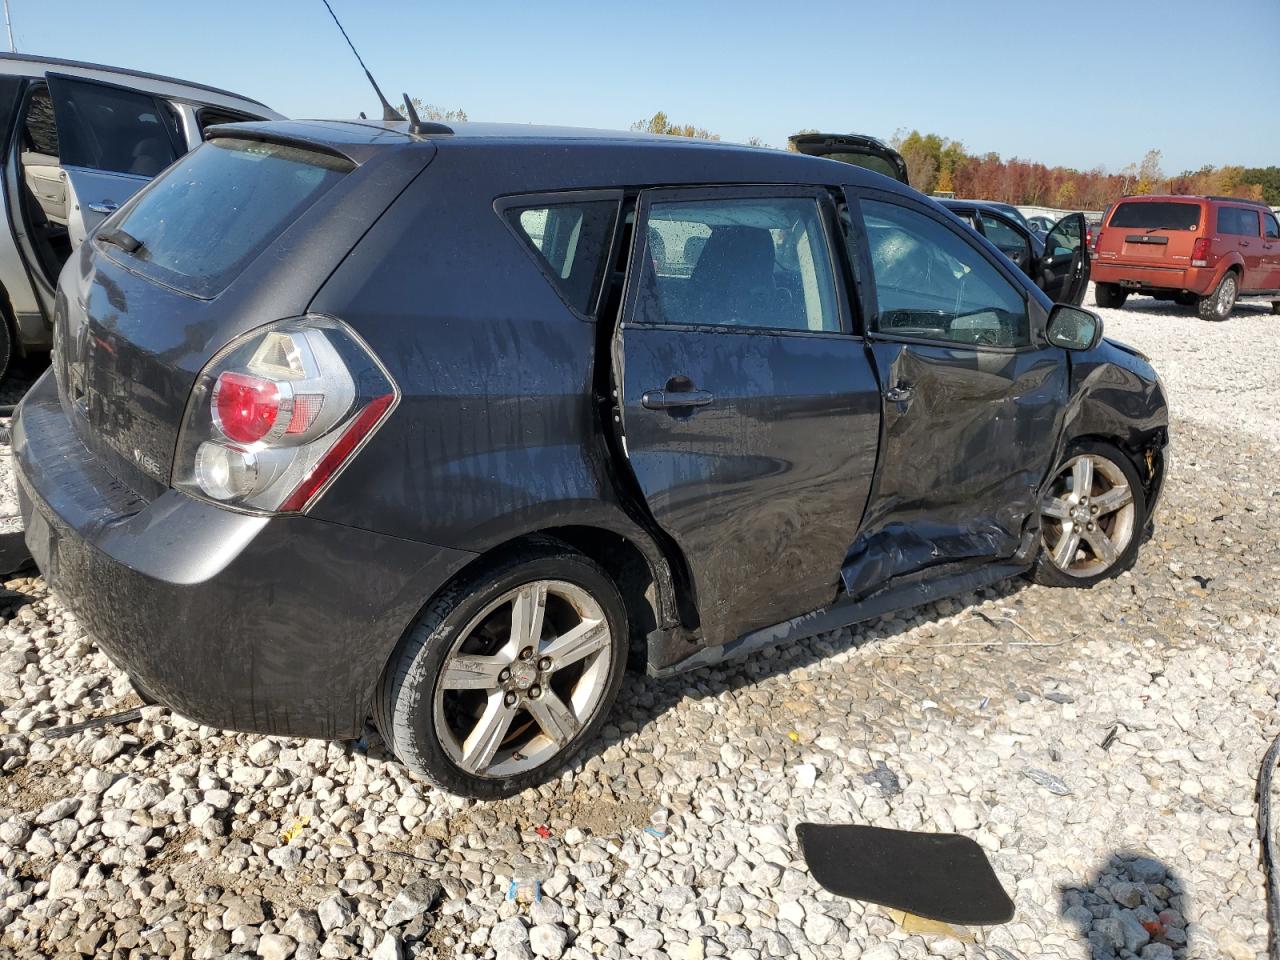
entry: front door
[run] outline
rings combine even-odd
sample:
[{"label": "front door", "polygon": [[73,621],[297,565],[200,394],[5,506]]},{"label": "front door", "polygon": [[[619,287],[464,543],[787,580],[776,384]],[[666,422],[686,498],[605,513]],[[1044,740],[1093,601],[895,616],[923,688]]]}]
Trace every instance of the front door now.
[{"label": "front door", "polygon": [[831,202],[824,190],[762,187],[648,191],[640,196],[623,316],[613,345],[625,454],[653,517],[680,548],[691,572],[705,641],[714,646],[829,604],[839,591],[841,565],[859,525],[874,470],[880,424],[880,392],[861,339],[850,332],[842,261],[833,255]]},{"label": "front door", "polygon": [[1039,488],[1050,469],[1068,389],[1066,352],[1043,341],[1044,312],[1007,263],[991,256],[965,231],[923,204],[901,195],[861,190],[850,192],[852,243],[858,252],[860,298],[868,317],[868,338],[882,389],[884,426],[879,466],[862,528],[843,572],[849,593],[860,597],[892,577],[951,562],[1010,558],[1029,540],[1028,520],[1036,516]]},{"label": "front door", "polygon": [[1268,211],[1262,213],[1263,227],[1263,258],[1266,271],[1265,278],[1263,282],[1264,287],[1269,290],[1280,290],[1280,222],[1274,214]]},{"label": "front door", "polygon": [[51,73],[45,76],[53,102],[60,149],[60,162],[70,187],[68,227],[73,245],[78,245],[86,234],[187,149],[178,118],[170,103],[149,93],[107,83]]},{"label": "front door", "polygon": [[1087,226],[1082,212],[1062,217],[1050,230],[1046,237],[1044,252],[1039,259],[1037,273],[1031,275],[1040,288],[1056,303],[1065,303],[1078,306],[1082,303],[1090,275],[1090,258],[1087,241]]}]

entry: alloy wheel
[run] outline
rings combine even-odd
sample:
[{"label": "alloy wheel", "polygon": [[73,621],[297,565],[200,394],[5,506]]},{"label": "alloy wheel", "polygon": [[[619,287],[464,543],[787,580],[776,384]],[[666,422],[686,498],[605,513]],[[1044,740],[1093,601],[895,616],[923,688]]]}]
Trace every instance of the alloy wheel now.
[{"label": "alloy wheel", "polygon": [[1229,315],[1234,306],[1237,294],[1237,285],[1233,276],[1229,273],[1223,280],[1219,287],[1216,298],[1215,311],[1219,317],[1224,318]]},{"label": "alloy wheel", "polygon": [[1086,453],[1072,457],[1063,464],[1049,489],[1042,507],[1042,535],[1044,547],[1055,567],[1071,577],[1088,578],[1105,572],[1123,556],[1134,536],[1136,519],[1133,493],[1128,480],[1119,466],[1104,456]]},{"label": "alloy wheel", "polygon": [[613,650],[611,631],[601,604],[584,589],[567,581],[541,580],[519,586],[498,597],[465,627],[445,660],[434,693],[434,725],[438,739],[451,760],[467,774],[489,778],[509,777],[544,764],[562,751],[593,718],[608,688]]}]

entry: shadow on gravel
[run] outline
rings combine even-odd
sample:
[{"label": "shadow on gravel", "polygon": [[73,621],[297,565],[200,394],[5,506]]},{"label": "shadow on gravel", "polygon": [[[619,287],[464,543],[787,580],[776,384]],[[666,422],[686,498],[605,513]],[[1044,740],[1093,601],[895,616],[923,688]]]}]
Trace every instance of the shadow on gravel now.
[{"label": "shadow on gravel", "polygon": [[1138,955],[1145,960],[1181,960],[1186,955],[1188,936],[1187,919],[1189,896],[1186,887],[1161,861],[1139,853],[1120,851],[1113,854],[1089,879],[1078,884],[1060,888],[1060,913],[1088,944],[1092,960],[1116,960],[1120,957]]}]

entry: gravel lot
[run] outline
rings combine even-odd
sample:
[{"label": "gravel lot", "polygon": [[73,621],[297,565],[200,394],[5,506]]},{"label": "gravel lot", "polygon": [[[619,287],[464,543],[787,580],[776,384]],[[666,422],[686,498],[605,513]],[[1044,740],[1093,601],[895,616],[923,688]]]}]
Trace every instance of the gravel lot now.
[{"label": "gravel lot", "polygon": [[[1156,533],[1132,572],[1087,592],[1044,589],[1017,582],[792,646],[732,669],[710,670],[665,682],[629,680],[602,745],[573,776],[506,802],[480,805],[443,796],[412,781],[375,738],[346,745],[222,734],[152,708],[130,725],[44,740],[39,731],[137,705],[128,685],[38,579],[11,580],[0,595],[0,926],[0,956],[376,957],[429,956],[616,958],[902,957],[1253,958],[1264,952],[1265,920],[1253,791],[1260,755],[1280,729],[1280,415],[1279,317],[1246,305],[1227,324],[1206,324],[1188,310],[1138,298],[1126,311],[1106,311],[1109,333],[1150,353],[1167,384],[1175,414],[1172,469]],[[907,931],[884,909],[834,898],[817,888],[799,859],[793,826],[803,819],[970,833],[987,849],[1018,910],[1013,923],[956,937]],[[505,900],[511,878],[542,880],[543,901],[531,907]],[[645,832],[656,810],[669,830]]]}]

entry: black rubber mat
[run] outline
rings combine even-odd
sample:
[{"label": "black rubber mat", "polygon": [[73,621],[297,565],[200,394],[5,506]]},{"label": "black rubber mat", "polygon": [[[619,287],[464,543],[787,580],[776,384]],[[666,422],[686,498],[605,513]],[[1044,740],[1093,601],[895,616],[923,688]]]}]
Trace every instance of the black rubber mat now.
[{"label": "black rubber mat", "polygon": [[837,895],[899,909],[918,916],[954,924],[985,925],[1005,923],[1014,917],[1014,907],[979,844],[962,835],[901,831],[861,825],[826,825],[803,823],[796,828],[803,856],[816,881],[824,888]]}]

